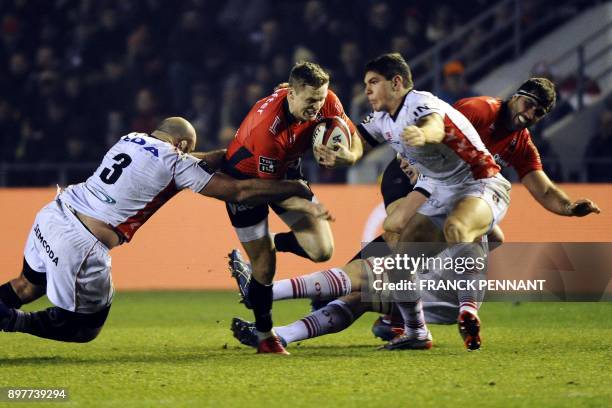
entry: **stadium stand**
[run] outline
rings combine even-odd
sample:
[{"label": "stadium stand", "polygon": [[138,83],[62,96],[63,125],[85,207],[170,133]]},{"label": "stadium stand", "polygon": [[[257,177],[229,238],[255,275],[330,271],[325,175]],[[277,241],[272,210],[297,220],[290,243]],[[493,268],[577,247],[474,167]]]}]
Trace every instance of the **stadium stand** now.
[{"label": "stadium stand", "polygon": [[[440,90],[444,64],[456,59],[465,67],[466,87],[506,60],[517,57],[538,38],[583,11],[605,2],[593,0],[559,1],[504,0],[493,3],[478,1],[403,2],[396,0],[342,2],[314,0],[291,1],[253,0],[156,2],[143,0],[34,2],[11,0],[0,3],[0,132],[3,142],[0,151],[0,186],[40,186],[69,183],[83,179],[116,136],[131,130],[148,131],[163,116],[184,115],[196,125],[200,137],[198,149],[206,150],[226,145],[251,104],[285,79],[291,65],[296,59],[311,58],[332,72],[332,85],[355,121],[368,111],[362,96],[361,69],[365,60],[381,52],[399,51],[414,65],[419,88]],[[346,180],[345,172],[325,173],[312,164],[307,170],[317,172],[313,180],[332,182]],[[448,37],[467,39],[457,55],[440,48]],[[512,37],[514,46],[496,47],[501,37]],[[492,57],[481,63],[483,53]],[[425,72],[433,72],[431,77],[422,77]]]}]

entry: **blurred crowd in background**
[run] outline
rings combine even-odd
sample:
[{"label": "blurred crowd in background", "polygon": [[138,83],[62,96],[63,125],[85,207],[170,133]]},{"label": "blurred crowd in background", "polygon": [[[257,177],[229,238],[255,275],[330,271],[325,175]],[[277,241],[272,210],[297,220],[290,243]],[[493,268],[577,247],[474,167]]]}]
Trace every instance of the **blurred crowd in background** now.
[{"label": "blurred crowd in background", "polygon": [[[369,58],[388,51],[400,52],[408,61],[451,33],[490,2],[483,0],[449,1],[296,0],[292,1],[258,0],[194,0],[179,2],[156,0],[66,0],[44,1],[13,0],[0,2],[0,163],[95,162],[118,137],[130,131],[150,132],[164,116],[181,115],[193,123],[199,135],[198,150],[208,150],[226,146],[250,107],[286,79],[293,62],[303,60],[316,61],[331,72],[331,87],[340,97],[349,116],[357,122],[369,111],[362,87],[363,65]],[[439,96],[451,103],[460,98],[475,95],[463,75],[469,59],[445,64],[443,89]],[[601,118],[601,128],[586,153],[595,157],[612,157],[612,103],[610,99]],[[554,179],[559,173],[553,153],[540,136],[542,128],[572,110],[571,105],[562,101],[554,113],[533,133]],[[524,18],[528,23],[530,14],[544,13],[550,1],[525,2]],[[590,181],[610,180],[604,167],[595,160],[588,170]],[[571,78],[555,78],[543,62],[534,68],[533,74],[549,76],[561,86],[571,86]],[[588,86],[597,95],[597,83]]]}]

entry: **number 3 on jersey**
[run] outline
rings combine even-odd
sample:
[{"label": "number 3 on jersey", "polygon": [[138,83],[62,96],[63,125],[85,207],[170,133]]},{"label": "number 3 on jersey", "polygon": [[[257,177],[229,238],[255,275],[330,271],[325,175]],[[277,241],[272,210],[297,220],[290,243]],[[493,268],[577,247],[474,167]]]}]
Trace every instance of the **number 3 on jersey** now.
[{"label": "number 3 on jersey", "polygon": [[112,164],[112,169],[108,168],[104,168],[100,174],[100,178],[104,183],[109,184],[114,184],[118,179],[121,175],[124,169],[132,163],[132,159],[129,155],[124,153],[120,153],[112,158],[118,163]]}]

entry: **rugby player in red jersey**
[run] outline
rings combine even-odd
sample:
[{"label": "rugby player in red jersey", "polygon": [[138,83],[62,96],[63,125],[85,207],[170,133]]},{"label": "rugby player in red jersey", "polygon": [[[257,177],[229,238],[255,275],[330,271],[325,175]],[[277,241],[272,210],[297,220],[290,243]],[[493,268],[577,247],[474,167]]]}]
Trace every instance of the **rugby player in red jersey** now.
[{"label": "rugby player in red jersey", "polygon": [[[228,147],[222,167],[222,171],[236,178],[290,179],[302,178],[300,166],[301,156],[312,147],[311,135],[315,125],[323,118],[340,117],[348,124],[351,134],[350,148],[340,146],[336,152],[324,146],[317,146],[321,164],[328,167],[352,164],[362,156],[362,144],[355,127],[346,115],[338,97],[328,89],[329,76],[319,65],[309,62],[295,64],[291,71],[287,88],[279,88],[271,95],[257,102],[240,125],[235,137]],[[260,341],[258,351],[263,352],[287,354],[272,330],[271,308],[272,304],[272,281],[275,271],[276,251],[291,252],[316,262],[326,261],[331,257],[333,250],[333,239],[328,219],[317,217],[309,213],[313,204],[305,199],[291,199],[269,205],[290,228],[289,232],[270,235],[268,227],[268,205],[251,206],[227,203],[227,210],[231,221],[253,267],[253,277],[245,288],[245,305],[253,309]]]}]

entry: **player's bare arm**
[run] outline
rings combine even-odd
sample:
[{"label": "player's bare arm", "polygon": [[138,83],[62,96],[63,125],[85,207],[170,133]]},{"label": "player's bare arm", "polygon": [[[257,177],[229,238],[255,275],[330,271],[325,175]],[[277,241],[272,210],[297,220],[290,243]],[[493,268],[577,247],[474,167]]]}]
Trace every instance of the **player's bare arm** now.
[{"label": "player's bare arm", "polygon": [[311,201],[304,198],[293,196],[295,197],[290,197],[276,204],[288,211],[297,211],[305,213],[317,218],[329,221],[334,221],[334,218],[326,207],[321,203]]},{"label": "player's bare arm", "polygon": [[210,181],[200,192],[200,194],[228,202],[237,202],[251,205],[255,205],[272,202],[281,201],[292,196],[301,197],[310,200],[313,194],[305,182],[298,180],[285,180],[281,181],[275,180],[254,179],[238,180],[232,178],[222,173],[216,173]]},{"label": "player's bare arm", "polygon": [[432,113],[419,120],[416,125],[407,126],[402,133],[402,140],[406,145],[416,147],[423,146],[427,143],[441,143],[445,136],[444,123],[442,116],[436,113]]},{"label": "player's bare arm", "polygon": [[207,152],[193,152],[190,154],[201,160],[205,161],[210,169],[214,171],[218,170],[220,167],[223,159],[228,149],[220,149]]},{"label": "player's bare arm", "polygon": [[534,198],[546,209],[556,214],[564,216],[577,216],[581,217],[593,213],[600,214],[600,209],[595,203],[588,199],[580,199],[573,202],[564,191],[554,184],[543,171],[537,170],[529,173],[523,177],[521,181],[526,187]]}]

